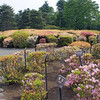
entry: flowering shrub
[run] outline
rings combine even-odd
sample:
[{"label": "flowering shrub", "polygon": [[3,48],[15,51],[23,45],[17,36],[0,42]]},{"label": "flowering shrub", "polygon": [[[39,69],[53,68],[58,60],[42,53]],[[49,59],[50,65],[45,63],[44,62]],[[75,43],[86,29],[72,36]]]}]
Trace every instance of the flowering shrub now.
[{"label": "flowering shrub", "polygon": [[79,36],[77,40],[80,41],[87,41],[87,38],[84,36],[80,36],[80,38]]},{"label": "flowering shrub", "polygon": [[[71,57],[63,61],[66,62],[62,65],[62,69],[60,69],[60,72],[65,75],[70,73],[72,69],[73,71],[75,68],[79,68],[80,64],[81,66],[80,62],[79,57],[76,57],[76,55],[71,55],[73,56],[69,56]],[[93,56],[90,54],[83,54],[82,58],[81,56],[82,60],[82,64],[85,65],[89,65],[92,60],[93,62]]]},{"label": "flowering shrub", "polygon": [[30,73],[26,74],[22,81],[22,86],[23,84],[22,89],[23,87],[23,93],[21,99],[22,100],[45,100],[46,93],[47,93],[44,88],[44,84],[45,80],[44,82],[43,77],[41,74],[35,73]]},{"label": "flowering shrub", "polygon": [[61,47],[61,48],[56,50],[55,52],[51,53],[53,61],[54,60],[65,60],[63,59],[68,58],[72,55],[75,54],[77,50],[81,50],[79,48],[74,46],[73,47],[67,46],[63,46],[65,47]]},{"label": "flowering shrub", "polygon": [[9,38],[5,38],[3,41],[3,47],[13,47],[13,42],[11,41],[13,41],[12,37],[7,37]]},{"label": "flowering shrub", "polygon": [[81,100],[100,100],[100,62],[97,64],[90,63],[89,65],[80,66],[80,67],[75,69],[74,71],[73,69],[69,75],[67,75],[67,81],[65,82],[65,86],[67,87],[71,87],[73,90],[74,91],[76,92],[78,97],[81,97]]},{"label": "flowering shrub", "polygon": [[27,65],[27,69],[32,72],[35,71],[33,72],[37,72],[43,74],[44,74],[45,60],[45,55],[48,54],[48,53],[44,51],[39,51],[41,52],[38,51],[36,52],[30,53],[28,59],[27,57],[28,64]]},{"label": "flowering shrub", "polygon": [[[23,51],[19,51],[12,54],[14,55],[21,56],[23,59],[24,62],[24,50],[21,50]],[[29,54],[32,52],[30,50],[26,50],[26,57],[29,57]]]},{"label": "flowering shrub", "polygon": [[3,45],[3,40],[8,37],[6,36],[0,36],[0,47],[4,46]]},{"label": "flowering shrub", "polygon": [[29,35],[30,34],[22,31],[18,31],[14,33],[13,36],[13,43],[14,47],[16,47],[23,48],[27,46],[27,42],[26,41]]},{"label": "flowering shrub", "polygon": [[73,39],[73,42],[77,41],[77,36],[76,35],[72,35]]},{"label": "flowering shrub", "polygon": [[93,52],[91,52],[95,58],[100,59],[100,43],[98,43],[92,46],[92,50],[91,51]]},{"label": "flowering shrub", "polygon": [[59,42],[59,46],[67,46],[71,43],[73,42],[73,37],[71,36],[60,36]]},{"label": "flowering shrub", "polygon": [[97,40],[95,36],[89,36],[89,41],[90,45],[92,40],[93,41],[92,45],[97,43]]},{"label": "flowering shrub", "polygon": [[49,43],[54,43],[58,44],[58,38],[57,38],[52,34],[50,35],[48,35],[46,36]]},{"label": "flowering shrub", "polygon": [[91,46],[88,42],[82,41],[77,41],[72,43],[68,46],[76,46],[83,50],[86,54],[87,53],[91,50],[89,50]]},{"label": "flowering shrub", "polygon": [[97,42],[100,43],[100,34],[98,35],[97,36]]},{"label": "flowering shrub", "polygon": [[28,47],[35,47],[35,43],[36,43],[38,37],[36,36],[33,37],[31,36],[27,38],[27,43]]},{"label": "flowering shrub", "polygon": [[39,41],[39,43],[46,43],[46,38],[41,38]]},{"label": "flowering shrub", "polygon": [[88,40],[89,36],[94,36],[94,34],[89,32],[83,32],[80,34],[86,36],[87,40],[87,42],[90,41]]},{"label": "flowering shrub", "polygon": [[54,51],[54,46],[55,48],[57,44],[55,43],[41,43],[36,45],[36,50],[40,50],[39,51],[43,50],[49,52]]},{"label": "flowering shrub", "polygon": [[8,81],[6,82],[15,83],[20,82],[20,79],[21,81],[23,74],[23,70],[22,72],[23,68],[24,65],[23,64],[22,57],[20,56],[14,55],[10,55],[8,56],[4,56],[0,57],[0,66],[2,66],[2,68],[1,73],[3,77]]}]

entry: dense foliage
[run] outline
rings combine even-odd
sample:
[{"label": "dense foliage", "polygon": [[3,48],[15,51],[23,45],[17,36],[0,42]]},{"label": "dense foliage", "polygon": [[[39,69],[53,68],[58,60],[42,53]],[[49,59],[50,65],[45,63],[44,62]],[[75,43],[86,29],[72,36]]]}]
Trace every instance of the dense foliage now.
[{"label": "dense foliage", "polygon": [[45,77],[40,74],[36,73],[28,73],[26,74],[25,75],[22,81],[22,85],[23,91],[22,95],[21,100],[45,100],[46,93],[47,93],[44,88],[44,82],[46,82],[42,79]]},{"label": "dense foliage", "polygon": [[37,72],[41,74],[44,74],[44,70],[45,66],[44,61],[45,63],[45,57],[47,52],[43,51],[38,52],[40,51],[38,51],[36,52],[30,53],[28,59],[27,57],[27,62],[29,62],[27,65],[27,69],[31,72]]},{"label": "dense foliage", "polygon": [[88,53],[91,46],[88,42],[82,41],[75,41],[77,42],[73,42],[68,46],[76,46],[83,50],[83,51],[87,53],[87,51]]},{"label": "dense foliage", "polygon": [[92,53],[95,58],[100,59],[100,43],[96,43],[98,44],[94,44],[92,48]]},{"label": "dense foliage", "polygon": [[67,46],[73,42],[73,37],[71,36],[60,36],[59,41],[59,46]]},{"label": "dense foliage", "polygon": [[22,48],[27,46],[27,41],[26,41],[29,35],[28,33],[21,31],[17,31],[19,32],[15,32],[13,35],[13,43],[14,47],[17,47]]},{"label": "dense foliage", "polygon": [[2,66],[2,70],[0,71],[2,76],[5,78],[7,82],[14,83],[19,83],[21,81],[23,74],[23,70],[24,66],[22,57],[21,56],[13,55],[10,55],[6,56],[0,57],[0,66]]}]

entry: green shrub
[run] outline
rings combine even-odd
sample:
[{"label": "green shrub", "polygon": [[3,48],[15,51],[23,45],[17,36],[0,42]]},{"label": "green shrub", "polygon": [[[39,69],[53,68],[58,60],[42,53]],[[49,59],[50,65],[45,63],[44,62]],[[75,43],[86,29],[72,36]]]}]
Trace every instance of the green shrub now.
[{"label": "green shrub", "polygon": [[89,36],[89,41],[90,45],[92,40],[93,41],[92,45],[96,44],[97,42],[97,40],[95,36]]},{"label": "green shrub", "polygon": [[52,34],[50,35],[45,36],[47,37],[47,41],[50,43],[54,43],[58,44],[58,38],[57,38]]},{"label": "green shrub", "polygon": [[44,85],[44,81],[43,78],[45,77],[38,73],[29,73],[25,75],[22,81],[22,86],[23,92],[21,98],[21,100],[45,100],[46,94],[47,92],[45,90]]},{"label": "green shrub", "polygon": [[8,37],[6,36],[0,36],[0,47],[4,46],[3,45],[3,40]]},{"label": "green shrub", "polygon": [[18,31],[14,33],[13,36],[13,43],[14,47],[23,48],[27,46],[27,42],[26,41],[29,35],[30,34],[23,31]]},{"label": "green shrub", "polygon": [[78,41],[87,41],[87,38],[84,36],[79,36],[77,40]]},{"label": "green shrub", "polygon": [[100,59],[100,43],[96,43],[98,44],[94,44],[92,47],[92,51],[91,49],[92,53],[92,54],[95,58]]},{"label": "green shrub", "polygon": [[100,34],[98,35],[97,36],[97,42],[100,43]]},{"label": "green shrub", "polygon": [[72,35],[73,39],[73,42],[77,41],[77,36],[76,35]]},{"label": "green shrub", "polygon": [[63,47],[62,47],[58,49],[54,52],[50,54],[51,58],[51,60],[61,60],[61,61],[68,58],[74,54],[76,54],[76,51],[81,49],[77,48],[79,47],[73,46],[65,46]]},{"label": "green shrub", "polygon": [[82,41],[77,41],[72,43],[68,46],[76,46],[83,50],[85,53],[89,53],[90,52],[90,48],[91,46],[88,42]]},{"label": "green shrub", "polygon": [[32,37],[34,36],[31,36],[27,38],[27,46],[30,47],[35,47],[35,43],[36,43],[38,37],[36,36]]},{"label": "green shrub", "polygon": [[23,75],[23,71],[22,71],[24,66],[23,63],[22,57],[21,56],[13,55],[6,55],[8,56],[4,56],[0,57],[0,66],[2,66],[2,68],[1,72],[2,76],[7,80],[4,80],[10,83],[19,83],[21,80]]},{"label": "green shrub", "polygon": [[60,36],[59,42],[59,46],[68,46],[71,42],[72,44],[73,40],[72,36]]},{"label": "green shrub", "polygon": [[53,49],[58,45],[55,43],[39,43],[41,44],[37,44],[36,47],[37,52],[38,50],[41,51],[51,52],[55,50]]},{"label": "green shrub", "polygon": [[48,54],[48,53],[44,51],[39,51],[41,52],[38,51],[36,52],[30,53],[29,57],[27,59],[27,63],[28,61],[27,66],[28,64],[27,68],[30,72],[34,72],[32,71],[37,72],[41,74],[44,74],[45,60],[45,55]]},{"label": "green shrub", "polygon": [[59,29],[59,27],[54,25],[47,25],[43,28],[46,29]]},{"label": "green shrub", "polygon": [[10,48],[8,47],[13,47],[13,41],[12,43],[13,39],[12,37],[8,37],[4,39],[3,42],[3,47]]}]

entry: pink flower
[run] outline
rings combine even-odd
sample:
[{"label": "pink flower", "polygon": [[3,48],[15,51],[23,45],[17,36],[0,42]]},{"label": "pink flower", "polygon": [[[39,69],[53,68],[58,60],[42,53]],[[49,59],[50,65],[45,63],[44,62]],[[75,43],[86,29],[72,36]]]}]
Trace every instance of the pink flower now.
[{"label": "pink flower", "polygon": [[96,94],[97,95],[98,94],[98,90],[97,89],[93,89],[95,90],[92,90],[92,95]]},{"label": "pink flower", "polygon": [[77,87],[77,91],[81,91],[82,89],[79,87]]},{"label": "pink flower", "polygon": [[78,95],[77,93],[77,97],[80,97],[79,93]]}]

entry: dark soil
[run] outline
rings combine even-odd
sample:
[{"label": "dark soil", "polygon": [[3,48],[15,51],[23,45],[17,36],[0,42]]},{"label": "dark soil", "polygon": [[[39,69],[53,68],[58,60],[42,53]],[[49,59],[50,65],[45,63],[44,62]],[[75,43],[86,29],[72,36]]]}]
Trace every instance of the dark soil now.
[{"label": "dark soil", "polygon": [[[47,78],[48,86],[48,99],[46,100],[59,100],[58,92],[58,88],[56,84],[56,79],[58,75],[58,71],[60,68],[62,63],[58,61],[54,61],[56,62],[50,62],[48,67],[47,68],[47,76],[48,80]],[[4,92],[3,93],[5,98],[3,99],[10,100],[20,100],[21,95],[22,91],[20,87],[20,85],[13,85],[5,84],[1,84],[3,89],[4,89]],[[81,100],[78,98],[76,98],[76,96],[74,92],[70,89],[65,87],[63,87],[62,90],[62,100]]]}]

